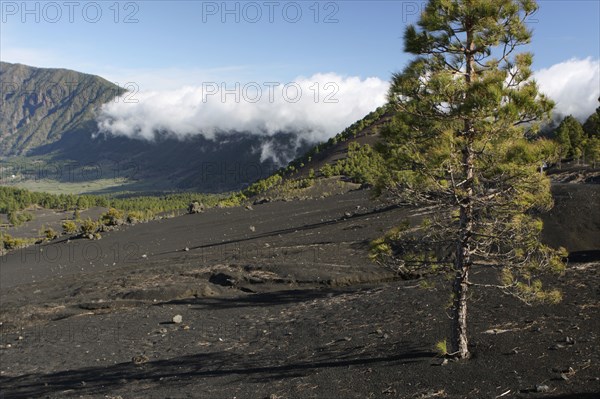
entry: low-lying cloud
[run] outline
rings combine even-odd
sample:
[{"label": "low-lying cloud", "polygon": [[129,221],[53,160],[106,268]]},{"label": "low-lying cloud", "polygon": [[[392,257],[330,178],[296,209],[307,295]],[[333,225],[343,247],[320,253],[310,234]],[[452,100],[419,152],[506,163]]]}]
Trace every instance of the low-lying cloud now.
[{"label": "low-lying cloud", "polygon": [[[378,78],[345,77],[330,73],[298,78],[290,82],[207,82],[199,86],[192,86],[170,91],[131,92],[119,99],[104,105],[98,118],[98,125],[101,132],[143,139],[153,140],[157,132],[181,138],[200,134],[211,140],[219,133],[244,132],[269,137],[281,132],[298,134],[299,139],[309,142],[325,141],[385,103],[389,83]],[[555,115],[572,115],[582,121],[596,109],[600,92],[600,60],[589,59],[572,59],[535,72],[534,76],[541,90],[556,102]],[[272,148],[264,148],[263,157],[275,159]]]},{"label": "low-lying cloud", "polygon": [[583,122],[599,105],[597,100],[600,96],[600,60],[591,58],[587,58],[582,60],[572,59],[535,72],[534,76],[542,92],[555,101],[556,105],[554,113],[561,116],[572,115]]},{"label": "low-lying cloud", "polygon": [[100,132],[152,140],[157,132],[163,132],[179,137],[201,134],[210,139],[219,133],[244,132],[266,136],[272,136],[278,132],[297,133],[305,140],[312,142],[326,140],[385,103],[389,83],[378,78],[341,77],[335,74],[317,74],[310,77],[302,77],[290,82],[207,82],[198,87],[185,87],[177,90],[131,93],[113,102],[104,105],[98,118]]}]

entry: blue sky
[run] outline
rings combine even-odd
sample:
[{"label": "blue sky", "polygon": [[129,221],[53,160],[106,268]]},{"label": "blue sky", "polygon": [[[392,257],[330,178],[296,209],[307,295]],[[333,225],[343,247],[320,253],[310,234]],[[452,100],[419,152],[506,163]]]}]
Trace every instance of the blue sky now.
[{"label": "blue sky", "polygon": [[[120,134],[157,128],[181,129],[181,134],[223,128],[224,119],[243,128],[270,132],[299,125],[313,134],[315,140],[325,139],[384,103],[390,73],[401,70],[412,57],[403,53],[402,35],[407,24],[415,22],[425,1],[254,1],[70,1],[2,1],[0,5],[0,60],[42,67],[61,67],[99,75],[122,85],[134,81],[140,93],[137,105],[113,104],[106,120],[119,120],[121,128],[107,127]],[[600,86],[600,1],[541,0],[539,12],[527,21],[534,32],[533,42],[528,49],[534,53],[534,70],[538,71],[536,78],[544,91],[557,101],[559,112],[584,117],[596,108]],[[332,81],[340,88],[336,104],[291,103],[231,104],[231,98],[223,98],[211,107],[200,100],[202,93],[197,89],[207,82],[302,82],[305,97],[317,81],[322,86]],[[192,105],[182,111],[181,101]]]},{"label": "blue sky", "polygon": [[[294,2],[280,1],[266,2],[148,1],[120,2],[116,8],[114,1],[78,2],[71,9],[62,2],[27,2],[24,8],[21,1],[2,1],[0,56],[4,61],[28,63],[38,66],[71,68],[93,73],[108,74],[110,78],[118,78],[122,70],[205,70],[226,75],[241,75],[267,79],[290,79],[300,75],[309,76],[315,73],[333,72],[342,75],[388,79],[391,73],[402,68],[408,58],[402,51],[402,34],[407,22],[415,22],[418,7],[423,7],[424,1],[302,1]],[[600,1],[540,0],[540,12],[529,20],[535,33],[532,49],[535,54],[535,70],[573,58],[600,57]],[[103,14],[96,18],[98,8]],[[298,8],[303,13],[296,18]]]}]

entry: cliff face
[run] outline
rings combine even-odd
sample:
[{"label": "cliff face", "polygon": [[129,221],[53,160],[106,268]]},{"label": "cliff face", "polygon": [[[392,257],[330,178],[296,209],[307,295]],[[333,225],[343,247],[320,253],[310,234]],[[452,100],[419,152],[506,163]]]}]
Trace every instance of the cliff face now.
[{"label": "cliff face", "polygon": [[37,68],[24,65],[0,62],[0,155],[4,156],[23,155],[33,148],[57,142],[65,133],[83,130],[95,131],[94,112],[103,104],[122,94],[122,89],[100,77],[64,69],[55,69]]}]

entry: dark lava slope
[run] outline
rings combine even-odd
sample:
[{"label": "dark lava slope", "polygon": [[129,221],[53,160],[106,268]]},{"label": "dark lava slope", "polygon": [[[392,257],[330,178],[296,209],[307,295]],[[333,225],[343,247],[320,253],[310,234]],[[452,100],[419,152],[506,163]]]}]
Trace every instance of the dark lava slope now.
[{"label": "dark lava slope", "polygon": [[[100,241],[61,241],[16,252],[0,259],[0,398],[287,398],[596,398],[600,392],[599,310],[600,282],[598,262],[570,263],[567,274],[550,282],[564,290],[562,304],[528,306],[494,291],[475,291],[471,300],[470,333],[474,357],[470,362],[442,364],[433,347],[448,335],[449,322],[445,309],[448,299],[448,281],[435,278],[428,282],[403,280],[368,259],[368,242],[407,217],[419,217],[425,210],[396,207],[371,199],[367,190],[317,200],[274,202],[246,208],[220,209],[142,224],[105,234]],[[557,205],[544,233],[547,241],[592,254],[600,249],[598,229],[597,185],[570,185],[558,188]],[[489,270],[475,270],[473,280],[490,281]]]}]

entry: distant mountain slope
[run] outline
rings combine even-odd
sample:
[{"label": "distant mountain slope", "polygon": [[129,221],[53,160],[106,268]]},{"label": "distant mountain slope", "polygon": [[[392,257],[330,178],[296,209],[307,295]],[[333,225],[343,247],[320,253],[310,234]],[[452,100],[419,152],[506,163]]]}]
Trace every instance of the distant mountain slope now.
[{"label": "distant mountain slope", "polygon": [[390,121],[393,115],[393,111],[386,106],[382,106],[367,115],[362,119],[356,122],[326,142],[315,145],[300,157],[290,162],[288,167],[285,172],[280,171],[284,178],[302,178],[306,177],[312,173],[312,171],[316,173],[327,164],[331,165],[348,157],[348,151],[351,144],[356,143],[362,146],[367,145],[373,146],[378,142],[380,138],[379,134],[382,127]]},{"label": "distant mountain slope", "polygon": [[338,161],[347,157],[350,144],[354,142],[362,146],[366,144],[373,146],[378,142],[380,138],[379,133],[381,128],[391,120],[393,113],[387,106],[382,106],[367,115],[362,119],[356,122],[334,137],[327,142],[318,145],[309,151],[306,155],[295,162],[298,166],[299,175],[304,176],[308,175],[311,169],[317,171],[327,164],[333,164]]},{"label": "distant mountain slope", "polygon": [[64,69],[55,69],[37,68],[24,65],[0,62],[1,105],[0,110],[0,152],[1,156],[23,155],[33,148],[58,141],[65,133],[81,130],[95,129],[94,111],[123,92],[119,87],[100,77]]},{"label": "distant mountain slope", "polygon": [[[214,140],[205,139],[201,134],[182,139],[178,139],[168,134],[157,134],[154,141],[100,134],[95,137],[88,131],[66,133],[58,142],[38,147],[29,153],[34,157],[51,157],[51,163],[58,164],[93,165],[101,165],[102,171],[98,173],[107,179],[115,175],[131,179],[121,187],[122,191],[154,193],[168,191],[181,191],[224,192],[238,190],[257,180],[268,176],[280,167],[271,158],[261,159],[262,147],[267,143],[279,155],[283,158],[291,159],[309,149],[308,142],[298,141],[294,133],[280,133],[270,137],[266,137],[240,132],[231,132],[216,136]],[[64,173],[60,175],[60,182],[68,182],[83,176],[79,173],[70,174]]]},{"label": "distant mountain slope", "polygon": [[[11,165],[18,165],[10,173],[18,174],[20,169],[47,169],[53,171],[66,165],[100,165],[103,169],[100,178],[113,178],[113,169],[127,165],[128,171],[119,171],[118,176],[129,179],[118,188],[123,191],[148,192],[190,190],[218,192],[236,190],[258,179],[269,175],[280,166],[262,152],[266,148],[283,160],[293,159],[308,148],[308,143],[298,138],[298,133],[281,132],[270,137],[250,134],[246,132],[224,132],[211,141],[200,134],[178,139],[167,131],[157,133],[154,141],[99,134],[96,118],[99,107],[124,93],[123,89],[100,77],[64,69],[48,69],[1,62],[0,67],[0,157]],[[95,176],[82,173],[52,173],[51,178],[58,183],[93,180]]]},{"label": "distant mountain slope", "polygon": [[[16,175],[16,184],[40,176],[21,176],[19,170],[51,170],[51,180],[57,184],[109,179],[116,176],[126,179],[99,192],[158,192],[188,190],[214,192],[238,190],[259,179],[268,177],[285,162],[306,153],[291,165],[296,176],[307,175],[313,168],[316,172],[324,165],[346,156],[349,142],[356,140],[360,143],[372,143],[388,111],[383,107],[373,112],[327,142],[319,144],[306,154],[314,143],[302,139],[302,132],[279,132],[272,136],[252,134],[242,131],[220,133],[211,141],[199,133],[180,140],[168,131],[157,132],[153,141],[99,133],[95,118],[100,107],[124,93],[123,89],[100,77],[64,69],[48,69],[0,62],[1,95],[0,120],[0,159],[12,165],[8,176]],[[101,173],[91,174],[82,171],[86,164],[101,168]],[[58,173],[54,171],[71,170],[72,166],[82,169],[73,173]]]}]

